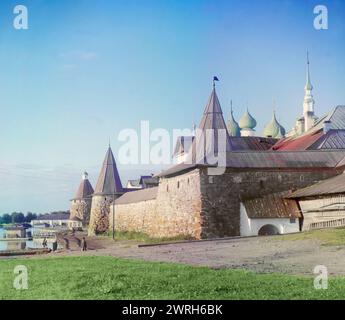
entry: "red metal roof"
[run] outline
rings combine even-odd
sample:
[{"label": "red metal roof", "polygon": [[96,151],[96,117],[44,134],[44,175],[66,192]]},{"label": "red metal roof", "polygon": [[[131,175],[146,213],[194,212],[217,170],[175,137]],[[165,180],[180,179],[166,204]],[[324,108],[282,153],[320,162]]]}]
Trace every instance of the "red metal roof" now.
[{"label": "red metal roof", "polygon": [[323,131],[321,130],[316,132],[305,135],[299,137],[294,139],[290,138],[287,138],[280,141],[272,147],[272,150],[287,151],[291,151],[306,150],[323,136]]}]

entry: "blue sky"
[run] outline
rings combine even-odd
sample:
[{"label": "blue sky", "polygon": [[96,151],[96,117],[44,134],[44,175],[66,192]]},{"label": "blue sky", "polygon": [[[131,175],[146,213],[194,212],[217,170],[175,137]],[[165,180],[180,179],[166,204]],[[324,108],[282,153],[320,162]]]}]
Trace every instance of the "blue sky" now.
[{"label": "blue sky", "polygon": [[[234,101],[235,118],[239,119],[248,103],[250,111],[257,120],[259,134],[271,117],[274,99],[276,100],[278,119],[289,130],[302,111],[303,89],[305,82],[305,59],[307,47],[310,52],[312,78],[317,115],[322,115],[338,104],[345,104],[344,76],[345,72],[344,50],[345,46],[345,1],[253,0],[232,1],[208,0],[169,1],[133,0],[56,0],[4,1],[0,3],[0,213],[18,210],[39,212],[66,209],[79,183],[82,170],[89,170],[91,183],[95,185],[110,136],[115,156],[120,145],[117,139],[118,132],[125,128],[138,128],[141,120],[149,120],[151,128],[190,128],[194,122],[198,124],[210,93],[213,74],[221,80],[216,86],[225,116],[229,114],[230,99]],[[327,5],[329,12],[329,30],[316,31],[313,26],[313,8],[318,4]],[[29,30],[14,30],[13,25],[13,7],[18,4],[26,5],[29,11]],[[135,167],[118,165],[123,182],[142,173],[159,171],[159,167]]]}]

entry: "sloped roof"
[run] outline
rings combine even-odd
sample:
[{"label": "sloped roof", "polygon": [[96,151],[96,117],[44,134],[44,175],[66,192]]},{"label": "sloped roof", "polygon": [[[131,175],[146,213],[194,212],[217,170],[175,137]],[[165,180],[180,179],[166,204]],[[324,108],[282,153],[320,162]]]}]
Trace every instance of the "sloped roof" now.
[{"label": "sloped roof", "polygon": [[300,151],[292,152],[294,151],[278,152],[267,151],[259,152],[233,152],[227,153],[226,163],[227,167],[240,168],[324,168],[335,167],[339,161],[341,161],[345,156],[345,151],[331,151],[313,150],[311,151]]},{"label": "sloped roof", "polygon": [[301,214],[296,201],[294,200],[283,198],[288,192],[281,192],[260,197],[248,200],[243,201],[248,217],[252,219],[255,218],[300,218]]},{"label": "sloped roof", "polygon": [[158,177],[150,176],[145,176],[147,177],[142,177],[141,179],[143,187],[146,188],[150,186],[154,186],[158,185],[159,181]]},{"label": "sloped roof", "polygon": [[137,188],[141,188],[141,187],[145,188],[149,186],[158,185],[159,181],[158,177],[156,177],[149,175],[151,176],[142,176],[138,179],[134,180],[128,180],[128,185],[129,183],[131,187]]},{"label": "sloped roof", "polygon": [[101,171],[98,180],[95,190],[94,194],[112,195],[113,194],[123,193],[123,189],[117,168],[116,164],[111,148],[109,147],[105,157]]},{"label": "sloped roof", "polygon": [[124,204],[133,203],[155,199],[157,197],[158,187],[151,187],[153,188],[142,189],[125,193],[117,199],[115,200],[115,204]]},{"label": "sloped roof", "polygon": [[[296,169],[319,168],[335,168],[345,157],[345,150],[312,150],[308,151],[248,151],[226,152],[226,168],[243,169],[249,168],[264,169],[277,169],[292,168]],[[183,163],[174,166],[157,175],[161,177],[179,174],[197,167],[213,167],[209,165],[198,163],[187,164]]]},{"label": "sloped roof", "polygon": [[306,150],[319,140],[323,135],[323,130],[311,133],[307,135],[303,135],[295,139],[291,138],[286,138],[279,141],[274,145],[272,146],[271,150],[284,151],[293,151]]},{"label": "sloped roof", "polygon": [[288,138],[280,141],[271,148],[273,150],[285,151],[292,150],[305,150],[328,149],[345,149],[345,130],[337,129],[331,129],[325,135],[322,130],[311,133],[308,135],[304,135],[296,139],[290,139]]},{"label": "sloped roof", "polygon": [[75,197],[71,200],[78,200],[87,198],[91,196],[94,192],[94,190],[91,184],[88,179],[83,179],[80,184],[76,194],[75,193]]},{"label": "sloped roof", "polygon": [[60,213],[55,214],[46,214],[36,217],[38,218],[33,220],[35,221],[36,220],[69,220],[70,214],[66,213],[67,214],[62,213]]},{"label": "sloped roof", "polygon": [[[204,139],[198,135],[193,141],[193,147],[196,143],[196,140],[198,140],[198,144],[194,150],[196,150],[196,155],[197,159],[205,157],[208,154],[216,154],[220,151],[229,151],[231,150],[228,132],[223,116],[223,115],[219,100],[214,86],[211,95],[207,104],[197,132],[197,134],[203,133],[205,135]],[[220,147],[218,143],[218,139],[220,131],[224,132],[226,141],[225,142],[224,150],[220,150]],[[209,133],[212,137],[207,137]]]},{"label": "sloped roof", "polygon": [[315,124],[310,130],[311,131],[316,131],[323,128],[323,122],[326,121],[330,121],[330,129],[345,129],[345,105],[339,105],[326,115],[318,120]]},{"label": "sloped roof", "polygon": [[345,129],[343,130],[332,129],[323,135],[313,144],[309,147],[308,148],[309,150],[318,149],[345,149]]},{"label": "sloped roof", "polygon": [[140,183],[140,179],[135,179],[131,180],[128,180],[127,185],[131,185],[130,186],[135,188],[139,188],[141,187]]},{"label": "sloped roof", "polygon": [[345,193],[345,173],[336,176],[322,181],[308,187],[300,189],[287,196],[287,198],[302,198],[306,197],[333,194]]},{"label": "sloped roof", "polygon": [[[299,136],[295,137],[290,137],[281,140],[277,142],[277,144],[272,147],[272,150],[296,150],[319,149],[323,148],[326,149],[333,149],[332,144],[335,149],[340,149],[344,148],[345,144],[345,135],[341,132],[337,132],[337,130],[345,130],[345,106],[338,106],[329,113],[318,120],[313,127],[306,132]],[[329,130],[326,137],[324,137],[323,130],[323,126],[325,121],[329,121]],[[324,139],[328,139],[329,138],[328,142],[323,145]]]},{"label": "sloped roof", "polygon": [[179,136],[176,141],[175,147],[174,151],[173,156],[176,156],[184,153],[188,153],[192,145],[194,138],[194,136]]},{"label": "sloped roof", "polygon": [[230,140],[231,148],[234,151],[243,151],[247,150],[260,151],[269,150],[278,140],[273,138],[269,138],[252,136],[234,137],[230,136]]}]

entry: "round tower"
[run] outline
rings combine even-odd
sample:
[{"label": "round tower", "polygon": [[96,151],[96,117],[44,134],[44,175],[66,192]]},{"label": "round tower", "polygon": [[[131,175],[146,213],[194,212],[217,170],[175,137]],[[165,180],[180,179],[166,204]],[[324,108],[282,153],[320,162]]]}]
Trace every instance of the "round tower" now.
[{"label": "round tower", "polygon": [[92,195],[94,191],[92,186],[88,179],[88,173],[84,172],[82,176],[82,180],[75,196],[71,201],[70,219],[79,218],[83,223],[83,225],[89,225],[90,213],[91,209]]},{"label": "round tower", "polygon": [[92,197],[92,201],[90,219],[89,227],[88,232],[89,235],[94,235],[106,232],[109,228],[109,223],[110,205],[120,196],[124,193],[114,157],[111,148],[109,146],[98,180],[94,193]]}]

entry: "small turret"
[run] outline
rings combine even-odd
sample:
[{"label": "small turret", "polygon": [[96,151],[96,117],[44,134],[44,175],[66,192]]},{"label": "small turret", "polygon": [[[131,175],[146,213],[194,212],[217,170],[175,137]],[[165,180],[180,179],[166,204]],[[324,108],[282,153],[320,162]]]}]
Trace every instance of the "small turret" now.
[{"label": "small turret", "polygon": [[84,172],[82,176],[82,180],[76,193],[74,198],[71,200],[70,219],[78,218],[83,222],[83,226],[89,224],[91,207],[92,195],[94,191],[92,186],[88,179],[88,173]]}]

